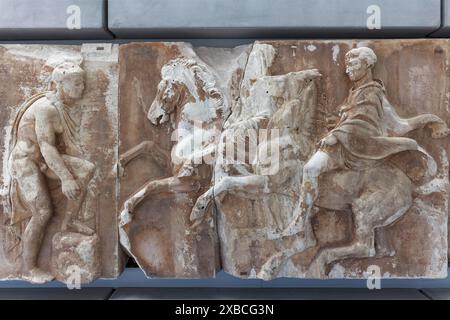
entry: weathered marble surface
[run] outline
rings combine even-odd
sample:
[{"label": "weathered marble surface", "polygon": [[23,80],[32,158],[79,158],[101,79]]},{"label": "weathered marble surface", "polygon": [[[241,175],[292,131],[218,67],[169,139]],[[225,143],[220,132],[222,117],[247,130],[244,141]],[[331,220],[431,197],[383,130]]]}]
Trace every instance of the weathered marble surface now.
[{"label": "weathered marble surface", "polygon": [[[117,160],[118,116],[117,108],[118,88],[118,46],[109,44],[87,44],[80,46],[22,45],[0,45],[0,124],[2,135],[0,141],[2,152],[0,156],[2,163],[1,175],[3,200],[0,259],[0,279],[24,279],[34,282],[48,281],[53,277],[64,282],[90,282],[98,278],[116,278],[123,268],[124,257],[118,241],[117,226],[116,164]],[[63,156],[70,173],[76,180],[77,187],[61,186],[61,180],[56,177],[50,178],[53,158],[39,160],[41,173],[31,170],[32,164],[19,165],[17,160],[13,160],[18,174],[24,177],[40,177],[40,183],[36,184],[30,180],[29,184],[20,186],[25,189],[17,201],[24,201],[26,192],[31,198],[24,203],[27,210],[45,215],[49,222],[37,226],[35,232],[43,232],[44,236],[41,245],[35,240],[38,247],[37,272],[27,270],[22,241],[18,241],[16,248],[10,237],[13,231],[19,236],[24,235],[23,227],[30,229],[30,217],[15,224],[7,208],[10,197],[8,182],[11,173],[7,158],[10,153],[11,133],[14,116],[25,101],[35,94],[49,92],[28,107],[18,122],[19,132],[16,145],[20,147],[28,134],[32,142],[37,135],[39,143],[34,145],[38,158],[45,153],[54,136],[56,152]],[[65,79],[64,75],[78,69],[83,71],[83,75],[79,76],[80,83],[64,89],[64,98],[71,101],[70,106],[55,107],[61,100],[55,96],[55,100],[51,100],[56,89],[56,80]],[[45,116],[47,109],[55,118],[47,123],[32,119]],[[68,217],[68,208],[77,201],[82,207],[73,209],[72,217]],[[77,161],[72,167],[66,160],[70,156]],[[26,121],[30,121],[27,134],[24,130]],[[73,99],[68,96],[71,89],[74,96],[82,96]],[[86,174],[86,178],[78,177],[76,172]],[[55,68],[61,68],[61,72],[56,75]],[[69,199],[69,194],[73,195],[74,201]],[[47,139],[41,135],[45,132]]]},{"label": "weathered marble surface", "polygon": [[[415,178],[412,205],[398,220],[385,226],[385,241],[379,235],[375,239],[375,252],[359,253],[357,246],[347,251],[337,248],[355,245],[354,214],[348,209],[343,210],[351,191],[361,180],[360,176],[344,175],[338,180],[322,180],[322,194],[331,197],[334,192],[338,194],[327,200],[319,198],[313,210],[312,225],[317,244],[309,247],[295,235],[276,240],[269,240],[268,234],[275,233],[288,227],[298,202],[303,162],[290,172],[292,179],[286,179],[281,172],[268,178],[274,190],[256,200],[225,193],[216,203],[219,235],[221,240],[223,270],[237,276],[270,278],[280,276],[296,277],[335,278],[347,277],[360,279],[371,265],[379,266],[382,277],[445,277],[447,268],[447,229],[446,225],[448,206],[448,138],[432,139],[429,128],[413,130],[407,136],[416,140],[437,162],[437,176],[429,179],[419,179],[424,173],[419,161],[408,151],[393,156],[388,159],[406,172],[408,176]],[[378,57],[373,77],[384,82],[388,99],[401,117],[411,117],[425,113],[433,113],[449,124],[448,97],[449,82],[448,75],[448,41],[383,40],[383,41],[289,41],[264,42],[276,49],[276,54],[267,71],[268,76],[284,75],[294,71],[317,68],[322,76],[317,82],[316,102],[309,103],[309,108],[315,108],[313,124],[305,129],[299,122],[300,131],[308,136],[300,148],[307,151],[300,154],[300,160],[307,161],[316,147],[316,143],[327,133],[327,120],[337,115],[338,108],[349,93],[350,83],[345,73],[345,53],[356,46],[367,46],[373,49]],[[367,188],[384,185],[385,194],[375,201],[374,206],[388,210],[396,205],[388,199],[399,199],[410,179],[395,182],[395,174],[390,170],[373,174],[369,179]],[[340,250],[340,258],[318,268],[317,258],[322,251],[331,256]],[[325,209],[334,203],[336,210]]]},{"label": "weathered marble surface", "polygon": [[[447,161],[448,85],[448,42],[443,40],[377,41],[289,41],[257,42],[245,48],[227,49],[196,48],[180,43],[129,44],[121,47],[120,113],[121,117],[120,155],[123,159],[121,185],[121,242],[148,275],[177,277],[210,276],[221,266],[227,272],[239,277],[257,277],[268,279],[280,276],[322,278],[364,278],[369,265],[377,265],[383,277],[442,277],[446,275],[447,255],[448,167]],[[389,137],[410,137],[400,149],[382,161],[379,168],[359,170],[338,167],[332,172],[319,175],[319,197],[311,206],[311,224],[306,223],[302,232],[293,230],[301,197],[303,169],[319,148],[317,144],[339,120],[339,108],[349,94],[350,81],[346,74],[345,54],[354,47],[371,47],[378,58],[373,70],[373,78],[384,81],[385,99],[381,105],[405,118],[430,113],[407,125],[387,123]],[[202,143],[200,148],[186,149],[180,165],[174,165],[180,147],[192,137],[189,129],[184,143],[170,142],[170,135],[183,125],[183,119],[190,121],[199,115],[190,107],[208,107],[209,99],[224,97],[224,114],[216,123],[215,129],[221,129],[213,144]],[[176,72],[166,70],[173,60],[181,57],[200,62],[212,74],[218,89],[212,96],[192,94],[198,89],[186,89]],[[214,162],[186,165],[189,153],[199,156],[211,146],[216,148]],[[246,141],[243,158],[226,158],[227,142],[236,150],[238,142]],[[246,129],[271,131],[268,140],[251,149],[257,138],[247,134]],[[265,158],[264,145],[278,148],[275,168]],[[309,162],[309,175],[316,168]],[[158,141],[159,151],[154,144],[145,141]],[[198,188],[188,183],[198,180]],[[228,78],[222,76],[228,68]]]},{"label": "weathered marble surface", "polygon": [[[374,265],[385,278],[439,278],[447,276],[449,169],[448,159],[450,59],[449,40],[344,40],[260,41],[231,49],[195,47],[187,43],[87,44],[80,46],[0,45],[0,129],[2,200],[0,239],[0,279],[21,279],[41,283],[54,278],[67,283],[77,269],[84,283],[100,278],[116,278],[121,272],[125,259],[122,249],[137,262],[148,277],[209,278],[221,269],[237,277],[270,279],[280,277],[325,278],[363,278]],[[29,244],[24,256],[19,235]],[[24,194],[13,192],[17,186],[29,191]],[[70,175],[58,163],[60,154]]]},{"label": "weathered marble surface", "polygon": [[[120,46],[120,145],[119,150],[123,175],[120,181],[121,204],[124,209],[121,214],[121,242],[148,276],[177,277],[212,277],[219,268],[219,249],[213,216],[204,220],[200,226],[191,229],[190,212],[198,196],[210,187],[213,175],[215,140],[230,113],[231,105],[236,98],[236,93],[248,53],[248,46],[227,50],[208,48],[193,49],[188,43],[138,43]],[[209,162],[203,160],[211,157]]]}]

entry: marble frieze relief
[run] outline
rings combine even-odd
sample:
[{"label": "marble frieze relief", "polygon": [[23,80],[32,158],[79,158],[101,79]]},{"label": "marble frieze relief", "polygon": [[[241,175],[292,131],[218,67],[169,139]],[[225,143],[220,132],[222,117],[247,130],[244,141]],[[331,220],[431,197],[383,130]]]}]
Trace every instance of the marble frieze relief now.
[{"label": "marble frieze relief", "polygon": [[2,137],[0,141],[2,148],[2,218],[0,260],[0,277],[6,279],[22,279],[38,283],[55,279],[65,282],[90,282],[98,278],[115,278],[120,274],[124,260],[116,233],[117,223],[116,177],[118,116],[117,112],[118,46],[109,44],[87,45],[77,46],[11,45],[0,46],[0,94]]},{"label": "marble frieze relief", "polygon": [[132,258],[148,277],[183,278],[210,278],[222,270],[236,277],[270,280],[279,277],[316,278],[364,278],[374,270],[387,278],[443,278],[447,276],[449,169],[449,44],[448,40],[344,40],[260,41],[232,48],[197,47],[183,42],[146,42],[123,44],[87,44],[76,46],[30,45],[0,45],[0,75],[1,179],[0,278],[43,283],[54,279],[65,282],[77,275],[82,283],[119,276],[128,257]]}]

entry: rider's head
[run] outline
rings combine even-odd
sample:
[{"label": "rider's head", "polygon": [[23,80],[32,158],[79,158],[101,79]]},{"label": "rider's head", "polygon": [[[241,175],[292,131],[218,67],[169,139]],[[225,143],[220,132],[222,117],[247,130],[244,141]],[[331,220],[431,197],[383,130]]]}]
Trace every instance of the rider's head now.
[{"label": "rider's head", "polygon": [[372,49],[365,47],[358,47],[360,48],[355,48],[347,52],[345,56],[346,72],[349,77],[351,81],[357,81],[361,79],[370,73],[377,61],[377,57]]},{"label": "rider's head", "polygon": [[57,66],[53,71],[52,76],[52,80],[56,85],[57,90],[64,96],[71,99],[78,99],[82,97],[84,91],[85,85],[85,72],[78,64],[70,62],[64,62]]}]

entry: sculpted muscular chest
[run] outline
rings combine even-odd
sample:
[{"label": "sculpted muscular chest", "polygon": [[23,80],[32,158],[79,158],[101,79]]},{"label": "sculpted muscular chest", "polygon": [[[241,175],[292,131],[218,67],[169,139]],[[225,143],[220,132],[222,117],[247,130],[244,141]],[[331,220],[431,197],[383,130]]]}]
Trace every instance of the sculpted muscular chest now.
[{"label": "sculpted muscular chest", "polygon": [[37,160],[41,158],[41,153],[40,149],[43,144],[55,145],[56,136],[62,133],[63,129],[58,111],[54,105],[46,98],[42,98],[36,102],[26,110],[21,119],[18,128],[17,143],[13,151],[13,155],[21,157],[32,157]]}]

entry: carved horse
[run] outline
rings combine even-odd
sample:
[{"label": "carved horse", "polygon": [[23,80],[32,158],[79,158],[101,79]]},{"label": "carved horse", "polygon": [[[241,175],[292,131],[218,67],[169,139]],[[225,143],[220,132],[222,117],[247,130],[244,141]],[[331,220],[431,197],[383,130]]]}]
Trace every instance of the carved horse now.
[{"label": "carved horse", "polygon": [[[323,248],[317,248],[317,253],[307,268],[306,276],[316,278],[322,278],[327,276],[332,263],[346,258],[365,258],[377,256],[391,256],[396,253],[385,233],[385,228],[398,220],[409,210],[413,203],[413,193],[420,194],[420,186],[416,186],[409,175],[388,158],[383,164],[365,171],[344,170],[328,172],[319,177],[319,197],[315,203],[316,208],[347,212],[352,214],[354,235],[351,243],[343,246]],[[407,119],[400,118],[385,96],[383,100],[385,131],[394,136],[401,136],[412,130],[418,129],[428,125],[432,130],[432,138],[439,138],[449,135],[449,130],[446,124],[437,116],[430,114],[426,114]],[[270,279],[277,275],[281,267],[292,257],[303,252],[307,247],[303,246],[300,250],[294,246],[275,254],[265,263],[258,274],[258,278]],[[413,179],[424,181],[422,185],[429,182],[436,174],[436,164],[434,160],[423,148],[419,147],[417,154],[421,155],[421,159],[424,169],[420,176]]]},{"label": "carved horse", "polygon": [[[213,154],[216,148],[211,137],[220,131],[223,121],[222,116],[226,113],[224,96],[216,86],[214,75],[206,66],[192,59],[182,58],[177,58],[164,65],[161,71],[162,78],[157,88],[156,96],[147,113],[147,117],[153,125],[157,126],[170,121],[173,131],[172,138],[177,138],[170,157],[154,141],[145,141],[121,155],[119,164],[123,167],[137,157],[143,154],[148,154],[160,163],[166,164],[168,163],[173,176],[158,180],[152,180],[148,182],[139,190],[125,201],[120,224],[121,228],[132,220],[131,214],[139,203],[149,196],[164,192],[170,194],[194,192],[198,191],[202,182],[210,183],[212,174],[212,165],[204,162],[204,158]],[[137,95],[142,105],[142,96],[138,87]],[[207,169],[199,172],[200,165]]]},{"label": "carved horse", "polygon": [[[316,69],[312,69],[275,76],[264,76],[257,78],[250,91],[249,100],[254,99],[253,103],[270,105],[265,109],[270,110],[272,115],[265,128],[270,138],[258,145],[255,158],[252,167],[253,174],[234,176],[223,175],[216,179],[214,186],[198,198],[191,212],[191,220],[196,222],[194,226],[199,222],[215,199],[219,201],[226,193],[231,193],[248,198],[258,199],[271,193],[271,189],[286,188],[290,190],[285,193],[295,192],[299,187],[296,177],[299,167],[302,167],[313,149],[309,137],[314,120],[316,108],[317,85],[316,81],[321,75]],[[274,216],[274,220],[279,229],[283,228],[282,218]],[[233,135],[246,134],[237,129]],[[218,162],[216,166],[223,165]],[[275,158],[274,153],[278,153]],[[219,146],[219,155],[221,151]]]},{"label": "carved horse", "polygon": [[[309,266],[306,274],[312,277],[322,278],[327,275],[329,265],[333,262],[350,257],[355,258],[372,257],[376,254],[381,255],[392,255],[394,252],[384,232],[385,228],[399,219],[412,206],[414,186],[408,175],[389,161],[380,166],[366,171],[353,171],[349,170],[333,171],[320,177],[319,186],[334,186],[321,193],[314,206],[321,208],[348,212],[353,215],[354,229],[354,236],[351,243],[340,247],[317,249],[317,254]],[[210,204],[214,200],[220,204],[220,200],[227,192],[248,198],[267,196],[276,188],[295,189],[299,188],[298,178],[301,182],[303,166],[311,154],[314,143],[311,136],[313,115],[315,114],[317,89],[314,80],[298,93],[298,98],[286,101],[271,117],[268,128],[280,127],[282,133],[279,142],[281,153],[278,172],[272,176],[259,174],[263,166],[259,157],[253,167],[254,174],[246,176],[228,176],[219,180],[216,185],[199,198],[191,214],[191,220],[200,219]],[[401,119],[386,98],[384,103],[386,122],[386,129],[390,135],[400,136],[412,130],[429,125],[433,131],[434,139],[448,135],[448,129],[441,119],[433,115],[422,115],[409,119]],[[304,251],[316,243],[305,244],[305,234],[296,234],[281,239],[281,235],[267,235],[274,240],[283,242],[286,249],[273,255],[262,267],[258,274],[259,278],[270,279],[277,275],[281,268],[291,257]],[[425,150],[421,149],[428,171],[424,174],[428,179],[434,175],[436,167],[434,160],[427,154]],[[267,81],[275,77],[261,77],[261,81]],[[390,179],[386,180],[387,175]]]}]

